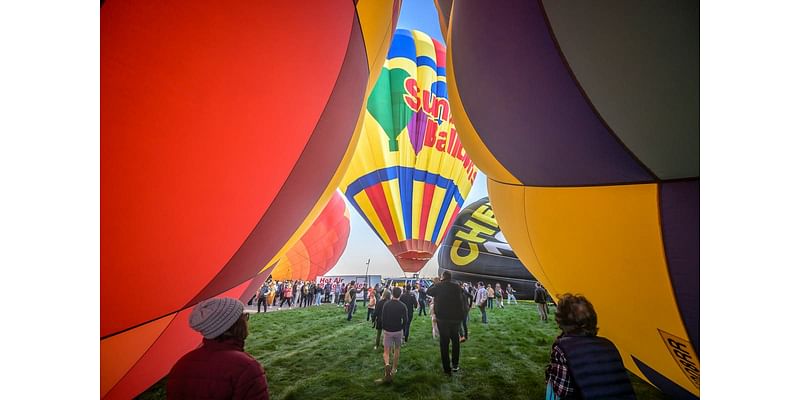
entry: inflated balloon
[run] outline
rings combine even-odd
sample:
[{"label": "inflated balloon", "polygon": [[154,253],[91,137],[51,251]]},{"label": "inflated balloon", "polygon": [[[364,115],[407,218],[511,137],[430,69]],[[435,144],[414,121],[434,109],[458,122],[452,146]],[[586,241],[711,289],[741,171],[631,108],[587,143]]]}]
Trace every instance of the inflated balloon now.
[{"label": "inflated balloon", "polygon": [[486,2],[440,1],[441,21],[447,21],[448,65],[451,107],[466,149],[488,178],[488,190],[500,227],[522,261],[553,295],[577,291],[591,299],[599,315],[600,333],[612,339],[620,349],[627,368],[675,398],[696,398],[700,388],[699,270],[699,2],[576,2],[511,0],[500,3]]},{"label": "inflated balloon", "polygon": [[500,282],[504,290],[509,283],[516,292],[515,296],[520,299],[532,299],[535,291],[535,279],[518,258],[500,230],[488,197],[484,197],[464,208],[458,215],[442,244],[438,256],[439,272],[450,271],[454,280],[474,283],[483,282],[489,286]]},{"label": "inflated balloon", "polygon": [[348,200],[388,247],[405,272],[418,272],[432,256],[461,207],[475,179],[476,170],[472,161],[465,153],[451,118],[445,73],[445,48],[441,43],[422,32],[399,29],[395,33],[386,62],[375,87],[369,97],[362,131],[353,160],[340,186]]},{"label": "inflated balloon", "polygon": [[[384,62],[401,0],[362,1],[266,2],[108,0],[101,7],[101,360],[101,396],[131,398],[168,372],[165,366],[178,358],[172,353],[140,358],[175,317],[202,300],[232,291],[272,264],[304,233],[335,189],[354,150],[366,97]],[[106,344],[124,334],[127,345],[110,349]],[[158,361],[158,367],[146,368],[137,363]],[[130,371],[148,370],[147,376]]]},{"label": "inflated balloon", "polygon": [[350,215],[344,199],[338,191],[333,195],[325,208],[300,239],[281,257],[272,273],[273,280],[316,280],[316,277],[326,274],[336,263],[343,253],[347,243],[350,231]]}]

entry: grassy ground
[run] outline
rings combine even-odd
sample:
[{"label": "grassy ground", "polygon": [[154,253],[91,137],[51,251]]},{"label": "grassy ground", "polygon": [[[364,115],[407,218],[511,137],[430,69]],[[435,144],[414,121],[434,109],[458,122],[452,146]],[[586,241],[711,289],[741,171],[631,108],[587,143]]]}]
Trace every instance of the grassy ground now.
[{"label": "grassy ground", "polygon": [[[545,395],[544,369],[549,360],[550,346],[558,331],[554,321],[540,323],[534,304],[527,302],[489,311],[489,325],[480,324],[480,311],[472,309],[469,329],[470,339],[461,346],[460,371],[451,378],[443,375],[437,340],[432,339],[430,318],[423,316],[413,318],[409,342],[402,348],[399,371],[391,385],[374,383],[383,373],[382,352],[373,350],[375,331],[366,320],[365,310],[360,303],[353,320],[348,322],[342,308],[328,305],[287,311],[251,315],[249,335],[245,349],[264,365],[272,399],[492,399],[541,399]],[[638,399],[665,399],[660,392],[631,374]],[[141,395],[140,399],[164,399],[166,380],[162,380]]]}]

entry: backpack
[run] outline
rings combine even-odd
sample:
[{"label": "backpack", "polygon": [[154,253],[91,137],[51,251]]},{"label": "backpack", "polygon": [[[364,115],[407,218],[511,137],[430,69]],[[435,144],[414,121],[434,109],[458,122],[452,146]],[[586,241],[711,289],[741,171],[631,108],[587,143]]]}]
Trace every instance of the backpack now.
[{"label": "backpack", "polygon": [[465,318],[469,313],[471,306],[471,297],[468,292],[462,289],[461,290],[461,300]]},{"label": "backpack", "polygon": [[351,298],[350,291],[348,290],[345,295],[344,301],[349,304],[350,303],[352,299]]}]

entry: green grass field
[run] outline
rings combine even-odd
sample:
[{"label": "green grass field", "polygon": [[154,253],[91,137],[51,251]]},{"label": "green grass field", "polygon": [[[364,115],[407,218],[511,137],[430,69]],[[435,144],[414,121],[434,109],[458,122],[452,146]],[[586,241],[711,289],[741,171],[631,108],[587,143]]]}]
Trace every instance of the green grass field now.
[{"label": "green grass field", "polygon": [[[534,304],[526,302],[500,309],[489,310],[489,325],[480,324],[480,311],[472,309],[469,327],[469,340],[461,345],[461,371],[448,378],[443,374],[439,354],[438,341],[431,337],[431,320],[425,316],[413,318],[409,342],[402,348],[399,370],[392,384],[376,384],[375,380],[383,376],[382,350],[374,351],[375,330],[366,320],[365,310],[360,303],[352,322],[347,321],[343,308],[328,305],[294,310],[251,315],[249,335],[245,349],[265,366],[271,399],[488,399],[542,399],[545,393],[544,369],[549,360],[550,347],[558,331],[554,321],[540,322]],[[631,374],[632,380],[639,399],[665,399],[664,394]],[[166,378],[141,395],[139,399],[161,399],[166,397]]]}]

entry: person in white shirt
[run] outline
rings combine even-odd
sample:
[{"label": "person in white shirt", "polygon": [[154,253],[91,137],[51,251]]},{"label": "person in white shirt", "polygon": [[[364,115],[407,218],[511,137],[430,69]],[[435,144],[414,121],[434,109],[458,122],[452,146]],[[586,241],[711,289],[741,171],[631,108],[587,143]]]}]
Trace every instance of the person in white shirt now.
[{"label": "person in white shirt", "polygon": [[488,294],[483,282],[479,282],[478,285],[479,288],[475,296],[475,303],[477,304],[482,316],[482,323],[487,324],[486,306],[488,299]]}]

